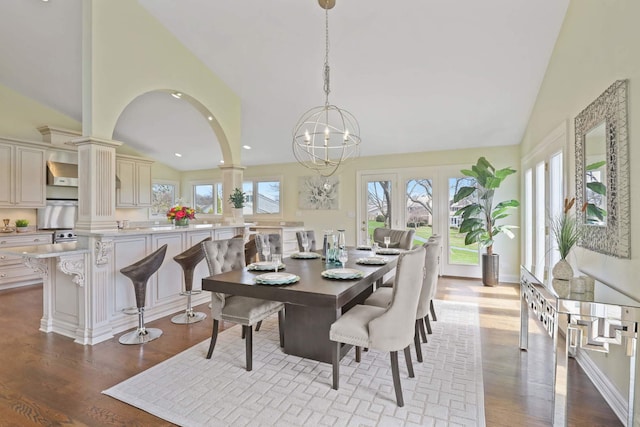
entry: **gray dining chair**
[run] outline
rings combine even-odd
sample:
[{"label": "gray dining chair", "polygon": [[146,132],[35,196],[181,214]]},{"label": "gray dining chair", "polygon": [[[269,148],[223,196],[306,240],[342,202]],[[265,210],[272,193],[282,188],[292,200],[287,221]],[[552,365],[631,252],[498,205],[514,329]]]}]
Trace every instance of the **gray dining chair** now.
[{"label": "gray dining chair", "polygon": [[400,408],[404,405],[399,372],[397,351],[404,350],[409,377],[413,379],[414,375],[410,352],[410,345],[414,332],[415,314],[417,310],[420,291],[424,275],[425,249],[421,247],[401,254],[397,263],[396,284],[392,289],[392,302],[385,308],[367,305],[356,305],[344,314],[330,326],[330,340],[336,343],[332,352],[333,378],[333,388],[338,391],[339,385],[339,366],[341,343],[356,346],[356,361],[359,361],[359,351],[361,347],[390,352],[392,374],[397,404]]},{"label": "gray dining chair", "polygon": [[263,254],[263,247],[268,244],[269,244],[271,254],[283,254],[283,249],[282,240],[280,234],[275,233],[271,234],[255,234],[255,240],[257,251],[259,261],[268,261]]},{"label": "gray dining chair", "polygon": [[373,234],[373,241],[383,247],[387,247],[384,243],[384,237],[390,237],[390,241],[389,248],[396,248],[408,250],[412,248],[413,238],[415,233],[415,229],[402,230],[386,228],[375,228]]},{"label": "gray dining chair", "polygon": [[[425,323],[424,319],[428,317],[431,299],[433,294],[432,290],[437,286],[438,273],[437,264],[439,249],[438,243],[434,241],[427,241],[423,246],[425,253],[424,265],[425,275],[421,282],[421,287],[418,299],[418,305],[415,316],[414,337],[414,342],[416,349],[417,360],[422,363],[423,361],[420,339],[422,335],[423,342],[427,341],[426,335],[424,327]],[[364,304],[379,307],[386,308],[392,303],[393,295],[393,289],[399,284],[395,283],[393,287],[381,287],[374,292],[365,300]],[[396,273],[396,283],[398,278]]]},{"label": "gray dining chair", "polygon": [[[280,347],[284,346],[283,328],[284,324],[284,303],[241,296],[236,296],[213,292],[211,311],[213,322],[213,328],[211,341],[206,358],[211,358],[217,339],[220,321],[228,321],[242,325],[245,340],[246,352],[246,371],[252,371],[252,328],[256,323],[265,319],[274,313],[278,313],[280,341]],[[244,243],[242,238],[235,238],[227,240],[207,241],[202,244],[210,274],[214,275],[233,270],[243,269],[245,265]]]},{"label": "gray dining chair", "polygon": [[[439,276],[441,259],[442,251],[442,236],[438,234],[433,234],[428,241],[430,242],[434,242],[438,245],[437,258],[437,269],[435,281],[436,283],[433,287],[429,299],[431,319],[437,322],[437,318],[435,310],[433,301],[435,297],[437,290],[437,276]],[[430,322],[429,314],[428,312],[424,319],[428,333],[431,334],[432,332]],[[422,337],[425,339],[422,341],[426,342],[426,337]]]},{"label": "gray dining chair", "polygon": [[302,234],[306,234],[309,244],[308,251],[316,251],[316,241],[315,234],[314,230],[305,230],[296,232],[296,236],[298,245],[299,252],[304,252],[304,248],[302,244]]}]

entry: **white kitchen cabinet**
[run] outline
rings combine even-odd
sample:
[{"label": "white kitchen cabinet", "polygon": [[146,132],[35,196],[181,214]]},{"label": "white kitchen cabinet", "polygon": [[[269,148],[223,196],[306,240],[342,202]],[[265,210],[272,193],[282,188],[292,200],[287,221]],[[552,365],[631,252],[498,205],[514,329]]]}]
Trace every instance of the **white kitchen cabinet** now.
[{"label": "white kitchen cabinet", "polygon": [[117,156],[116,161],[116,174],[120,182],[120,187],[116,192],[116,208],[138,208],[151,206],[152,190],[151,168],[153,162],[146,160],[130,156]]},{"label": "white kitchen cabinet", "polygon": [[[22,257],[5,254],[0,254],[0,289],[6,289],[34,284],[42,282],[42,278],[36,270],[26,266],[23,262]],[[50,244],[52,243],[52,232],[46,233],[10,234],[0,235],[0,248],[4,248]]]},{"label": "white kitchen cabinet", "polygon": [[12,144],[0,143],[0,207],[35,208],[45,206],[46,192],[45,150],[37,148]]}]

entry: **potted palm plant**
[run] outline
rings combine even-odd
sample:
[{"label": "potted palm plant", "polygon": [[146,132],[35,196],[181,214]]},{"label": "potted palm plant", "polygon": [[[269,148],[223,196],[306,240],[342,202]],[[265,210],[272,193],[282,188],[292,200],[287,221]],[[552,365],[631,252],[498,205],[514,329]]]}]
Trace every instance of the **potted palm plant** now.
[{"label": "potted palm plant", "polygon": [[243,222],[243,210],[246,199],[246,194],[241,189],[236,187],[229,197],[229,201],[233,206],[234,210],[233,211],[233,215],[236,222]]},{"label": "potted palm plant", "polygon": [[456,211],[454,215],[460,215],[462,220],[460,224],[459,232],[465,235],[465,246],[477,242],[481,248],[486,248],[486,252],[482,256],[482,279],[485,286],[496,286],[499,281],[499,255],[493,252],[494,237],[502,232],[509,237],[514,238],[511,229],[518,227],[510,225],[498,225],[497,221],[510,216],[510,209],[520,206],[519,202],[513,199],[500,202],[494,205],[494,192],[508,176],[517,171],[508,167],[498,170],[484,157],[480,157],[475,165],[468,169],[461,170],[462,175],[475,179],[475,186],[464,186],[458,189],[454,197],[454,204],[466,199],[470,203]]},{"label": "potted palm plant", "polygon": [[557,246],[561,258],[552,269],[552,275],[554,279],[569,280],[573,277],[573,269],[566,259],[573,246],[577,243],[581,236],[580,229],[574,216],[570,215],[570,211],[575,202],[575,197],[570,200],[564,199],[564,209],[563,213],[551,221],[551,227]]}]

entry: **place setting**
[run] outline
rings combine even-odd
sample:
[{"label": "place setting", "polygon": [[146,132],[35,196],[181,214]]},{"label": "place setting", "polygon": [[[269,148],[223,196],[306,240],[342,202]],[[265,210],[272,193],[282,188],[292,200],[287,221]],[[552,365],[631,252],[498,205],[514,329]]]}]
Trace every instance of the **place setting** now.
[{"label": "place setting", "polygon": [[317,259],[321,257],[322,256],[318,253],[314,252],[297,252],[290,255],[290,258],[295,259]]},{"label": "place setting", "polygon": [[345,280],[359,279],[363,277],[365,273],[363,271],[351,268],[345,268],[345,265],[348,260],[348,251],[344,248],[339,250],[337,260],[341,263],[342,267],[338,268],[328,269],[321,272],[322,277],[330,279]]},{"label": "place setting", "polygon": [[256,284],[267,285],[286,285],[295,283],[299,281],[300,277],[294,274],[281,272],[275,272],[271,273],[264,273],[256,276],[255,280]]},{"label": "place setting", "polygon": [[356,261],[357,264],[370,265],[385,265],[389,260],[389,259],[385,257],[375,256],[370,256],[366,257],[358,258]]}]

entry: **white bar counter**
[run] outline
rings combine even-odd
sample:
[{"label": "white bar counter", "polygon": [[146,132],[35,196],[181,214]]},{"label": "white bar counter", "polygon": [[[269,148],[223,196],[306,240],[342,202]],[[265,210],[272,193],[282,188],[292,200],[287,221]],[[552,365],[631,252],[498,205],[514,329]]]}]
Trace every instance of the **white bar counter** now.
[{"label": "white bar counter", "polygon": [[[25,265],[38,271],[43,280],[43,316],[40,323],[40,330],[48,333],[53,332],[72,338],[78,344],[91,345],[113,338],[117,334],[137,327],[137,316],[127,315],[136,305],[133,286],[130,280],[120,273],[121,269],[136,262],[165,244],[169,245],[161,268],[148,281],[145,306],[145,320],[148,322],[186,309],[186,297],[179,295],[184,289],[183,271],[173,257],[207,238],[214,240],[227,239],[245,232],[245,225],[196,224],[185,227],[164,226],[90,232],[77,230],[78,242],[17,247],[0,249],[0,253],[21,256]],[[201,279],[209,275],[205,261],[198,265],[194,274],[193,290],[200,290]],[[203,292],[191,298],[194,305],[210,301],[210,292]]]}]

